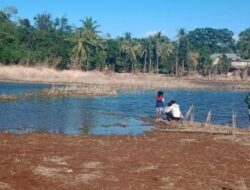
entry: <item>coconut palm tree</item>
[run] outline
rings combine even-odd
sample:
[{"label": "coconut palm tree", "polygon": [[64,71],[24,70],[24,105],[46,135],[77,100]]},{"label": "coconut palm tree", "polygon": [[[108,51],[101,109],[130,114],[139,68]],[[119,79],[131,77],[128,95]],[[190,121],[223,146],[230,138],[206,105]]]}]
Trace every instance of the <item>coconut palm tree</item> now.
[{"label": "coconut palm tree", "polygon": [[161,48],[161,44],[162,32],[160,31],[156,33],[155,36],[155,48],[156,62],[156,73],[159,73],[159,59]]},{"label": "coconut palm tree", "polygon": [[161,44],[161,55],[163,55],[167,57],[173,52],[173,45],[169,42],[165,42]]},{"label": "coconut palm tree", "polygon": [[160,57],[163,56],[168,57],[172,51],[173,48],[171,44],[170,43],[169,39],[167,37],[163,36],[162,32],[158,32],[153,36],[154,42],[154,46],[155,44],[154,50],[156,62],[156,73],[159,73],[159,67]]},{"label": "coconut palm tree", "polygon": [[81,20],[82,24],[84,30],[89,32],[89,34],[95,36],[99,33],[101,32],[97,29],[101,26],[96,23],[98,22],[92,19],[94,18],[90,17],[87,17],[83,20]]},{"label": "coconut palm tree", "polygon": [[135,72],[136,64],[137,60],[137,56],[139,56],[141,49],[141,44],[134,40],[122,40],[121,45],[121,52],[125,54],[127,59],[129,63],[129,68],[130,66],[129,70],[133,72]]},{"label": "coconut palm tree", "polygon": [[162,62],[161,66],[162,64],[163,69],[166,69],[167,65],[166,60],[169,59],[170,55],[173,53],[174,49],[173,45],[169,42],[171,41],[165,41],[161,44],[161,48],[160,57]]},{"label": "coconut palm tree", "polygon": [[143,71],[144,75],[146,73],[147,61],[147,60],[151,58],[149,58],[150,56],[150,48],[151,48],[150,44],[150,40],[147,38],[143,39],[142,38],[141,45],[141,56],[143,59]]},{"label": "coconut palm tree", "polygon": [[181,63],[182,67],[182,72],[184,72],[185,68],[185,66],[187,58],[187,44],[188,46],[187,36],[186,32],[184,28],[180,28],[177,35],[178,43],[178,61]]},{"label": "coconut palm tree", "polygon": [[98,31],[98,28],[101,26],[97,24],[98,23],[91,18],[93,17],[86,17],[85,20],[81,20],[83,25],[83,27],[82,25],[84,35],[86,40],[85,46],[86,54],[86,70],[90,69],[89,68],[89,62],[91,54],[94,49],[101,49],[102,51],[103,47],[101,41],[101,39],[98,34],[101,31]]},{"label": "coconut palm tree", "polygon": [[101,39],[98,35],[99,31],[97,30],[99,26],[96,21],[93,20],[92,17],[88,17],[84,19],[86,20],[82,20],[81,19],[83,27],[77,29],[75,34],[73,38],[72,38],[68,40],[74,43],[74,46],[72,52],[73,60],[76,60],[77,65],[76,68],[81,68],[85,70],[89,70],[89,62],[92,51],[96,48],[102,49]]},{"label": "coconut palm tree", "polygon": [[80,30],[77,30],[75,35],[74,38],[68,40],[71,41],[75,44],[72,50],[72,62],[75,63],[70,66],[73,68],[78,69],[82,68],[86,68],[86,66],[84,64],[87,59],[87,54],[85,45],[86,39],[84,35],[84,34],[83,30],[79,29]]}]

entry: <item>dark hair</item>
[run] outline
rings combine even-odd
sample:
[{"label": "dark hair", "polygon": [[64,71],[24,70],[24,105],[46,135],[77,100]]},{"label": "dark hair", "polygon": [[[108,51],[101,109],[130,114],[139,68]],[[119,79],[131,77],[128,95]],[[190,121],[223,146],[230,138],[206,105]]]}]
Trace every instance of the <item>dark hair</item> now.
[{"label": "dark hair", "polygon": [[157,96],[163,96],[165,94],[161,91],[158,91],[157,94]]},{"label": "dark hair", "polygon": [[171,100],[170,103],[171,105],[176,103],[176,101],[175,100]]}]

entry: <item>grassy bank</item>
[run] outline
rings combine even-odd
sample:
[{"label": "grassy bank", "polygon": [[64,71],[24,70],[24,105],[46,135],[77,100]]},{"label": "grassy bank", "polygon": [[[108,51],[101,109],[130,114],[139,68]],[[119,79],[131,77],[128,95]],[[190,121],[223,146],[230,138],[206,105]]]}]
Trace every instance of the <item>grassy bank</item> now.
[{"label": "grassy bank", "polygon": [[232,78],[223,78],[219,77],[212,79],[205,79],[198,76],[193,75],[185,78],[177,78],[159,74],[145,74],[117,73],[111,73],[113,72],[105,73],[99,72],[97,71],[85,72],[74,70],[67,70],[59,71],[51,68],[39,67],[10,66],[9,66],[0,66],[0,81],[18,81],[29,82],[52,83],[75,84],[96,85],[96,89],[102,91],[103,86],[109,86],[116,90],[141,90],[154,89],[171,88],[200,89],[213,89],[248,90],[250,89],[250,85],[249,81],[242,81],[238,79]]}]

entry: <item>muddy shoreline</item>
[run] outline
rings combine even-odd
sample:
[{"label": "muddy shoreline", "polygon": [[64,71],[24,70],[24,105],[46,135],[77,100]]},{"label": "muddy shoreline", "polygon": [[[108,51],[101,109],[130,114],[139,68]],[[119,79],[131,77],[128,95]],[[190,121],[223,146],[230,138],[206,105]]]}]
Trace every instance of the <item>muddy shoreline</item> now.
[{"label": "muddy shoreline", "polygon": [[202,189],[206,190],[221,189],[250,189],[250,135],[236,135],[227,136],[219,135],[175,133],[167,133],[155,131],[138,136],[129,136],[125,135],[117,136],[108,136],[66,135],[38,133],[32,133],[24,135],[0,134],[0,160],[1,164],[0,177],[0,189],[46,189],[50,190],[83,189],[186,189]]}]

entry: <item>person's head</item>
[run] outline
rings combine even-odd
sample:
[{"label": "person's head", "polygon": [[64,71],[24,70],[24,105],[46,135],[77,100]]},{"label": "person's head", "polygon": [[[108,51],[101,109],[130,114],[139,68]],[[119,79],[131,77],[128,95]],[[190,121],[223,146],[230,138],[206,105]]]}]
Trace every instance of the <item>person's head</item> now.
[{"label": "person's head", "polygon": [[175,100],[171,100],[170,103],[172,105],[176,103],[176,101]]},{"label": "person's head", "polygon": [[161,96],[165,95],[164,94],[162,91],[158,91],[157,94],[158,97]]}]

